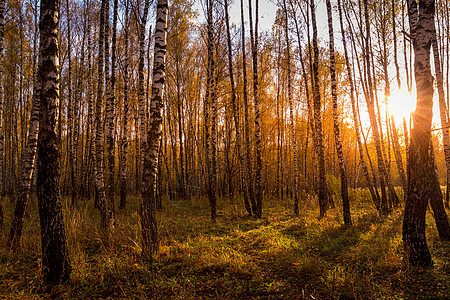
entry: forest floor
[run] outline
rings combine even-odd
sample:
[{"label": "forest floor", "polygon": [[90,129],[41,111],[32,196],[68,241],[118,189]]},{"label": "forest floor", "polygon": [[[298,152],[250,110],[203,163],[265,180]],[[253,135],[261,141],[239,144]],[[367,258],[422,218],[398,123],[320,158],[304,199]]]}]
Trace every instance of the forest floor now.
[{"label": "forest floor", "polygon": [[429,270],[407,269],[403,266],[402,209],[395,210],[388,217],[379,217],[368,198],[358,192],[353,192],[351,205],[353,222],[352,228],[343,228],[340,203],[322,219],[318,220],[318,207],[313,199],[302,199],[302,206],[312,209],[301,209],[300,217],[293,217],[291,202],[265,199],[263,218],[258,220],[245,216],[241,200],[221,199],[217,223],[211,224],[207,200],[165,201],[163,210],[159,217],[160,251],[158,259],[153,262],[143,260],[140,255],[140,233],[138,217],[138,199],[130,197],[127,209],[117,211],[117,220],[114,233],[107,243],[100,238],[99,214],[90,203],[81,202],[77,209],[64,209],[66,228],[73,270],[70,282],[48,291],[43,287],[40,266],[40,230],[36,204],[32,205],[24,226],[24,233],[20,250],[12,252],[6,248],[5,241],[11,217],[12,203],[5,201],[5,225],[0,232],[0,299],[19,299],[61,298],[66,299],[296,299],[450,299],[450,242],[440,242],[431,212],[427,213],[427,236],[435,267]]}]

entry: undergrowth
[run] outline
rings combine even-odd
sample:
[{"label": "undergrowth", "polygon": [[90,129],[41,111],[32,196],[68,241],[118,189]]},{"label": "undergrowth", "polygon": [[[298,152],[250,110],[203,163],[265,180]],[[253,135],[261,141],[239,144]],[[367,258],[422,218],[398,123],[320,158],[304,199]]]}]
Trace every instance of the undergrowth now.
[{"label": "undergrowth", "polygon": [[329,211],[326,217],[319,220],[314,198],[303,199],[300,217],[293,216],[291,202],[265,198],[263,218],[259,220],[246,216],[240,199],[221,199],[217,223],[211,223],[206,198],[177,201],[164,200],[164,210],[159,215],[160,252],[156,260],[151,262],[141,259],[140,228],[138,214],[138,199],[130,196],[127,209],[116,210],[117,218],[115,229],[110,239],[105,241],[100,232],[99,214],[91,202],[79,202],[76,208],[64,208],[66,230],[73,269],[70,281],[49,291],[43,286],[40,261],[40,231],[36,203],[32,203],[28,216],[25,221],[21,248],[16,251],[7,250],[5,243],[13,205],[6,200],[5,226],[1,230],[0,259],[0,298],[15,299],[59,298],[66,299],[209,299],[450,299],[450,242],[440,242],[431,213],[427,214],[427,236],[435,267],[429,270],[409,269],[403,266],[402,219],[402,209],[394,210],[388,217],[379,217],[364,192],[353,192],[352,210],[353,226],[349,228],[342,227],[342,215],[338,208]]}]

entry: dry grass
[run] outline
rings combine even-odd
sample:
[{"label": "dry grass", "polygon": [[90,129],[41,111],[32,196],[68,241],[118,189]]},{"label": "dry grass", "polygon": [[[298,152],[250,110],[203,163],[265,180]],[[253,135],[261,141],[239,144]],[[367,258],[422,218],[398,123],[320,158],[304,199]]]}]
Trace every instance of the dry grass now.
[{"label": "dry grass", "polygon": [[450,299],[450,244],[439,241],[431,213],[427,216],[429,244],[435,264],[433,270],[408,270],[402,266],[403,250],[401,231],[402,212],[398,209],[385,218],[379,218],[363,192],[353,193],[352,212],[354,227],[342,228],[342,215],[336,208],[321,220],[317,219],[318,211],[312,198],[304,199],[303,205],[312,209],[302,209],[303,214],[297,219],[292,215],[291,202],[266,199],[263,219],[257,220],[245,216],[239,200],[222,199],[217,224],[212,224],[208,217],[208,208],[206,199],[193,199],[189,201],[164,202],[164,211],[159,215],[160,255],[153,264],[140,258],[140,235],[137,199],[131,198],[126,209],[117,211],[117,223],[114,233],[108,242],[103,241],[99,229],[99,214],[90,203],[80,203],[76,209],[64,208],[67,235],[73,268],[71,281],[47,293],[42,285],[40,269],[40,230],[35,204],[31,206],[25,225],[21,249],[15,253],[6,249],[4,243],[12,208],[10,204],[6,205],[6,226],[1,230],[0,261],[0,298],[14,299],[61,298],[66,299],[125,298],[182,299],[257,299]]}]

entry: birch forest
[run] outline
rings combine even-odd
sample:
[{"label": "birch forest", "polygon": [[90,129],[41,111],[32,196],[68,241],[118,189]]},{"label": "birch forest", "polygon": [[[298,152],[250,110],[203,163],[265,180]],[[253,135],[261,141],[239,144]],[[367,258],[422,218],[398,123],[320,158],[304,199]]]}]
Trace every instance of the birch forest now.
[{"label": "birch forest", "polygon": [[449,121],[450,67],[450,1],[443,0],[0,0],[0,298],[5,299],[450,299],[450,128]]}]

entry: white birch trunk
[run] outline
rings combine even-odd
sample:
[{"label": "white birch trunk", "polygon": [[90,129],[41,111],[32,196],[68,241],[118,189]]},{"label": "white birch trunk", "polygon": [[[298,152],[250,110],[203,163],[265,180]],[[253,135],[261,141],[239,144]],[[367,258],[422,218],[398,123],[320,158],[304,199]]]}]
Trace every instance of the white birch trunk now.
[{"label": "white birch trunk", "polygon": [[166,41],[167,29],[167,16],[168,4],[167,0],[157,0],[157,7],[155,33],[155,41],[154,52],[152,90],[150,108],[149,128],[144,139],[148,141],[143,149],[143,182],[141,192],[141,223],[143,239],[143,255],[151,257],[156,254],[158,250],[158,242],[156,212],[157,212],[156,190],[159,150],[160,142],[162,135],[162,125],[163,117],[162,113],[164,92],[165,74]]}]

